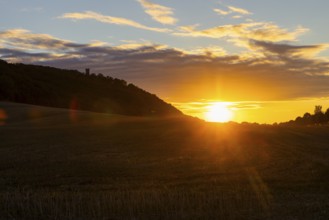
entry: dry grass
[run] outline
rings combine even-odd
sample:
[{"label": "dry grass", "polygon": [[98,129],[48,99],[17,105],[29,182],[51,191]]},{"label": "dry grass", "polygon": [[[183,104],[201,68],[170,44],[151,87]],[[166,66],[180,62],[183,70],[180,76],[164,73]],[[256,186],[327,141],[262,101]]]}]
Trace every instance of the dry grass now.
[{"label": "dry grass", "polygon": [[81,192],[25,191],[6,192],[0,194],[0,200],[6,203],[1,203],[0,207],[1,213],[4,213],[3,218],[26,219],[236,219],[256,217],[264,217],[264,215],[269,214],[270,210],[265,210],[251,191],[243,191],[239,190],[226,192],[222,191],[215,191],[203,192],[184,190],[185,191],[171,189],[153,190],[144,190],[128,191],[98,192]]},{"label": "dry grass", "polygon": [[283,127],[240,125],[215,125],[184,118],[137,118],[82,112],[75,112],[74,121],[71,113],[65,110],[4,103],[0,104],[0,108],[7,116],[0,127],[0,219],[329,219],[329,162],[329,127]]},{"label": "dry grass", "polygon": [[306,195],[291,192],[285,195],[270,197],[255,192],[247,187],[241,185],[225,189],[216,188],[203,191],[189,189],[170,189],[166,188],[158,189],[128,190],[102,191],[63,191],[41,190],[21,190],[9,191],[0,193],[0,207],[1,219],[119,219],[220,219],[327,219],[329,206],[327,195]]}]

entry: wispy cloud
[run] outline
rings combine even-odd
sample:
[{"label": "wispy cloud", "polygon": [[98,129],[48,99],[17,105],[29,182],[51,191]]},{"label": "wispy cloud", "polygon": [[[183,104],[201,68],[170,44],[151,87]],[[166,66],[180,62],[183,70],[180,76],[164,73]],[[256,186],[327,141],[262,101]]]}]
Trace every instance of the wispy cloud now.
[{"label": "wispy cloud", "polygon": [[231,13],[231,11],[225,11],[221,9],[215,8],[217,9],[213,9],[214,11],[215,12],[221,15],[227,15]]},{"label": "wispy cloud", "polygon": [[248,15],[252,14],[251,12],[245,9],[232,6],[228,6],[229,9],[233,12],[238,13],[244,15]]},{"label": "wispy cloud", "polygon": [[236,15],[231,17],[234,19],[239,19],[243,17],[240,15]]},{"label": "wispy cloud", "polygon": [[219,47],[207,51],[197,48],[192,53],[165,45],[158,45],[147,42],[129,42],[125,45],[112,46],[102,42],[93,42],[86,44],[79,44],[45,34],[35,34],[25,30],[17,29],[0,32],[0,58],[13,62],[24,62],[73,69],[79,69],[90,68],[94,71],[125,79],[163,97],[175,97],[176,101],[196,100],[201,99],[218,99],[234,101],[243,101],[258,100],[263,101],[289,99],[309,97],[329,97],[329,62],[323,59],[317,59],[316,54],[326,49],[329,45],[295,45],[265,41],[249,40],[250,56],[241,54],[231,55],[226,53]]},{"label": "wispy cloud", "polygon": [[221,57],[227,55],[227,52],[222,47],[215,45],[209,45],[211,46],[203,47],[199,47],[189,50],[181,50],[185,52],[183,53],[194,55],[204,55],[210,57]]},{"label": "wispy cloud", "polygon": [[83,44],[78,44],[65,40],[59,39],[50,35],[46,34],[38,34],[32,33],[25,29],[9,29],[11,30],[1,31],[0,34],[0,46],[7,48],[15,48],[27,51],[28,50],[40,50],[51,51],[68,50],[73,49],[76,47],[81,47]]},{"label": "wispy cloud", "polygon": [[227,9],[229,10],[225,10],[217,8],[213,9],[217,14],[225,16],[228,15],[233,15],[232,18],[236,18],[234,19],[240,18],[247,15],[251,15],[253,14],[249,11],[245,9],[232,6],[227,6]]},{"label": "wispy cloud", "polygon": [[[80,48],[85,47],[85,44],[74,43],[70,41],[57,38],[53,36],[46,34],[40,34],[32,33],[28,30],[24,29],[9,29],[11,30],[0,31],[0,54],[2,58],[7,60],[11,62],[32,62],[39,61],[43,62],[48,60],[65,59],[80,56],[77,54],[72,53]],[[100,42],[92,42],[91,46],[100,44]]]},{"label": "wispy cloud", "polygon": [[158,32],[168,32],[171,30],[164,28],[149,27],[135,21],[124,18],[118,17],[109,16],[98,13],[91,11],[85,11],[87,12],[78,13],[80,12],[74,13],[66,13],[57,18],[65,19],[80,20],[95,20],[104,23],[120,25],[124,26],[128,26],[141,29]]},{"label": "wispy cloud", "polygon": [[157,45],[155,46],[152,42],[144,40],[134,41],[136,40],[121,40],[122,44],[115,46],[111,47],[114,49],[125,50],[133,50],[145,47],[156,47],[158,49],[162,48],[163,49],[168,47],[165,45]]},{"label": "wispy cloud", "polygon": [[150,15],[154,20],[162,24],[167,24],[172,25],[176,23],[177,21],[177,19],[173,17],[173,9],[165,6],[153,3],[147,0],[137,0],[143,7],[144,8],[146,13]]},{"label": "wispy cloud", "polygon": [[305,33],[308,29],[301,27],[297,27],[294,31],[289,31],[278,26],[272,23],[262,22],[253,22],[249,23],[244,23],[233,25],[224,25],[202,30],[197,30],[195,26],[188,26],[180,27],[180,31],[173,34],[177,36],[194,37],[221,38],[236,38],[253,39],[258,40],[275,42],[284,41],[294,41],[301,34]]}]

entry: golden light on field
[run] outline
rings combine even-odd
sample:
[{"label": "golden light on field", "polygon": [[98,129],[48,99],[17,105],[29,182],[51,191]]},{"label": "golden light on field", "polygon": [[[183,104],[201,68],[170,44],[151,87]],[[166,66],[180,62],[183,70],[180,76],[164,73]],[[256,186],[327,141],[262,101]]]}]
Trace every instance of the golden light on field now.
[{"label": "golden light on field", "polygon": [[229,108],[227,103],[219,102],[215,102],[217,103],[213,103],[207,108],[208,110],[205,114],[205,120],[211,122],[226,122],[230,121],[233,117],[233,113],[231,109]]}]

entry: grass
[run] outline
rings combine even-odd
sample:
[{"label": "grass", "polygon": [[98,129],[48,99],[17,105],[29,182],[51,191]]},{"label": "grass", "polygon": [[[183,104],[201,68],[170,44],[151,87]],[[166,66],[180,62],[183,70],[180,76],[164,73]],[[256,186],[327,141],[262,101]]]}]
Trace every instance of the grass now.
[{"label": "grass", "polygon": [[[230,192],[213,191],[208,193],[202,192],[185,190],[161,189],[154,190],[144,189],[142,190],[124,190],[101,193],[97,192],[53,192],[49,191],[45,192],[13,192],[1,195],[1,199],[11,201],[4,206],[1,206],[1,211],[8,214],[6,217],[14,216],[17,218],[32,218],[63,219],[63,215],[67,219],[220,219],[224,217],[227,219],[240,219],[244,216],[255,216],[259,213],[264,213],[263,208],[258,202],[251,192],[238,190]],[[240,210],[233,212],[231,210]]]},{"label": "grass", "polygon": [[0,219],[329,219],[329,127],[324,126],[312,127],[285,127],[229,124],[225,125],[218,125],[187,118],[141,118],[83,112],[71,112],[67,110],[8,103],[0,103],[0,108],[8,117],[2,117],[0,129]]}]

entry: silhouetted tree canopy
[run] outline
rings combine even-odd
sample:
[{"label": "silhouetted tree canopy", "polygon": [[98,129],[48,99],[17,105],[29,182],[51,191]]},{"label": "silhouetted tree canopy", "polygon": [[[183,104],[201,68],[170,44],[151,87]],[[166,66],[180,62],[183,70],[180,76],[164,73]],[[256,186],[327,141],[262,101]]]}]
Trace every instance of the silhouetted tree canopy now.
[{"label": "silhouetted tree canopy", "polygon": [[322,106],[320,105],[316,105],[314,111],[314,115],[319,114],[323,113],[322,112]]},{"label": "silhouetted tree canopy", "polygon": [[76,109],[119,114],[140,116],[153,115],[178,115],[182,113],[171,105],[158,98],[158,97],[143,90],[132,84],[128,84],[123,80],[114,78],[100,74],[93,74],[87,75],[74,70],[66,70],[50,67],[21,64],[10,64],[0,59],[0,100],[6,101],[65,108],[71,108],[73,102]]},{"label": "silhouetted tree canopy", "polygon": [[323,113],[321,105],[316,105],[314,109],[314,113],[313,115],[309,113],[308,112],[303,115],[303,117],[298,117],[294,120],[288,121],[290,122],[281,123],[281,125],[321,125],[328,124],[329,122],[329,109],[327,109],[325,113]]}]

